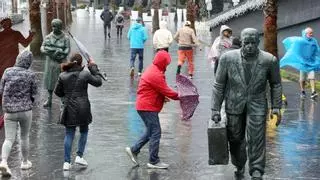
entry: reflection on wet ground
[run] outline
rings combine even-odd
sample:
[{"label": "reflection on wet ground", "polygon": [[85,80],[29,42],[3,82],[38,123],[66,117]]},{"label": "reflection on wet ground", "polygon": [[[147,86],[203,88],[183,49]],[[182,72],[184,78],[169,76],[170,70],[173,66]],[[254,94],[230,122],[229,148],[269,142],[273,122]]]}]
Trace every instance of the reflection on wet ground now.
[{"label": "reflection on wet ground", "polygon": [[[143,124],[135,110],[136,89],[139,78],[130,79],[128,66],[130,53],[128,41],[125,36],[128,29],[126,25],[123,38],[115,37],[115,27],[112,27],[112,38],[104,42],[102,24],[97,11],[96,16],[79,11],[70,30],[80,41],[84,43],[93,56],[102,71],[107,73],[109,80],[100,88],[89,87],[89,94],[92,105],[93,122],[90,126],[88,141],[85,156],[90,165],[86,170],[76,166],[69,172],[62,172],[63,156],[63,148],[64,128],[56,124],[59,114],[59,107],[60,101],[56,97],[52,110],[46,110],[38,106],[34,111],[34,120],[32,126],[30,144],[30,158],[34,166],[30,171],[23,172],[19,169],[20,165],[20,157],[19,142],[15,144],[9,160],[13,175],[13,179],[60,179],[121,180],[125,179],[132,180],[170,180],[174,179],[181,180],[233,180],[233,165],[221,166],[209,166],[208,161],[207,132],[206,134],[207,122],[211,114],[210,109],[212,75],[212,70],[206,58],[207,48],[203,51],[197,51],[195,57],[195,73],[194,82],[198,87],[200,95],[200,103],[191,121],[181,121],[179,105],[176,101],[166,104],[160,116],[162,129],[162,136],[160,148],[160,154],[161,160],[170,164],[170,170],[147,170],[146,165],[148,158],[148,147],[142,149],[139,159],[142,165],[134,168],[124,152],[124,147],[133,143],[144,131]],[[288,107],[283,110],[283,124],[275,129],[271,123],[267,131],[267,161],[265,179],[319,179],[320,175],[320,113],[318,104],[308,99],[300,101],[298,94],[298,85],[291,82],[284,82],[284,90],[287,96],[289,103]],[[172,88],[175,84],[175,70],[177,62],[177,47],[175,43],[170,49],[173,60],[166,73],[168,83]],[[146,42],[145,55],[145,66],[150,65],[153,55],[151,38]],[[37,71],[40,83],[41,81],[44,60],[36,60],[33,65],[33,69]],[[0,130],[1,144],[3,141],[4,131]],[[146,27],[151,31],[151,24],[146,23]],[[46,94],[43,90],[41,95],[43,100]],[[173,25],[169,27],[174,32],[175,26]],[[72,52],[76,51],[74,42]],[[186,73],[186,68],[182,71]]]}]

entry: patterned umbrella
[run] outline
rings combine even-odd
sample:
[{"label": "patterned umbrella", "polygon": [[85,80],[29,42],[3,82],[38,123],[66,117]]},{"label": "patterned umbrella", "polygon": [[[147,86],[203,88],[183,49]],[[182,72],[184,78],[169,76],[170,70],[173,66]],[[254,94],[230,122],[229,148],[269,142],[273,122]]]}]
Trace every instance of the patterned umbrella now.
[{"label": "patterned umbrella", "polygon": [[198,94],[196,86],[194,85],[190,79],[185,76],[181,75],[177,75],[176,80],[178,91],[179,96],[180,100],[180,104],[182,111],[182,120],[189,120],[193,115],[199,103],[199,94]]}]

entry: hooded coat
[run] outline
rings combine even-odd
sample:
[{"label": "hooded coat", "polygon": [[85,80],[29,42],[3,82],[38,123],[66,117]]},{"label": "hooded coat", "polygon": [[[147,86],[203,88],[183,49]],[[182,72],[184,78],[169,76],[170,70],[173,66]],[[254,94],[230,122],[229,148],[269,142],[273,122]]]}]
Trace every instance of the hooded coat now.
[{"label": "hooded coat", "polygon": [[229,27],[225,25],[222,25],[220,29],[220,36],[217,37],[214,42],[212,46],[210,52],[209,50],[208,59],[211,61],[215,61],[219,59],[221,55],[225,52],[232,46],[232,42],[231,38],[228,38],[223,35],[223,33],[225,30],[229,30],[231,31],[233,30]]},{"label": "hooded coat", "polygon": [[34,72],[28,69],[31,65],[33,58],[31,51],[24,51],[19,54],[16,60],[16,64],[12,67],[6,69],[1,80],[0,89],[0,94],[2,94],[2,108],[5,113],[9,113],[22,112],[31,110],[36,105],[38,94],[38,86],[36,82],[36,76]]},{"label": "hooded coat", "polygon": [[285,66],[290,66],[298,70],[305,71],[303,72],[316,71],[320,71],[320,48],[316,39],[312,37],[313,38],[310,38],[306,37],[306,32],[302,30],[302,37],[289,37],[283,40],[283,43],[286,50],[286,54],[284,56],[280,61],[280,66],[281,68]]},{"label": "hooded coat", "polygon": [[66,109],[66,113],[63,117],[65,119],[61,119],[61,123],[68,127],[73,126],[89,125],[92,121],[92,118],[90,102],[89,102],[87,90],[88,88],[88,84],[98,87],[102,85],[102,80],[98,75],[94,75],[87,71],[83,71],[83,67],[78,66],[72,68],[67,71],[61,73],[58,80],[54,93],[59,97],[63,98],[64,105]]},{"label": "hooded coat", "polygon": [[166,67],[170,64],[171,60],[169,53],[163,50],[157,52],[153,61],[153,62],[146,70],[142,75],[139,83],[137,92],[136,109],[141,111],[145,111],[160,112],[163,107],[165,97],[167,97],[174,100],[178,100],[178,93],[171,89],[167,84],[165,79],[165,75]]},{"label": "hooded coat", "polygon": [[173,40],[172,34],[167,28],[167,23],[165,21],[161,21],[160,24],[160,29],[155,32],[153,38],[153,44],[156,49],[168,48],[172,42]]},{"label": "hooded coat", "polygon": [[147,33],[145,29],[142,25],[143,24],[138,23],[134,23],[130,28],[128,32],[127,38],[129,39],[130,43],[130,48],[141,49],[145,48],[144,47],[144,44],[148,37]]}]

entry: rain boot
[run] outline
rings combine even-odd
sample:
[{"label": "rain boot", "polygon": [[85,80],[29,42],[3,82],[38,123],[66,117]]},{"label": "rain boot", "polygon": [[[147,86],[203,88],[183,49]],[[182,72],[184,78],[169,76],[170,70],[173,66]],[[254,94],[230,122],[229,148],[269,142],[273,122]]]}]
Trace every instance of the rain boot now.
[{"label": "rain boot", "polygon": [[46,100],[44,104],[43,107],[48,108],[50,108],[52,105],[52,91],[49,91],[49,95],[47,101]]}]

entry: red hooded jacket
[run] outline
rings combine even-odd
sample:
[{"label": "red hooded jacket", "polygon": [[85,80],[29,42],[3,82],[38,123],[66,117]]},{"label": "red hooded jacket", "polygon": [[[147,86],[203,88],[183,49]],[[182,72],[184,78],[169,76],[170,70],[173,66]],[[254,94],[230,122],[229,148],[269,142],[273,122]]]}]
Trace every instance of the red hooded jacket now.
[{"label": "red hooded jacket", "polygon": [[137,110],[146,111],[160,112],[162,108],[164,103],[165,97],[167,97],[174,100],[178,100],[178,93],[171,89],[167,84],[165,79],[165,75],[166,67],[171,63],[171,58],[168,52],[162,50],[162,51],[157,52],[153,61],[153,64],[149,66],[143,74],[140,80],[138,87],[137,93],[136,108]]}]

